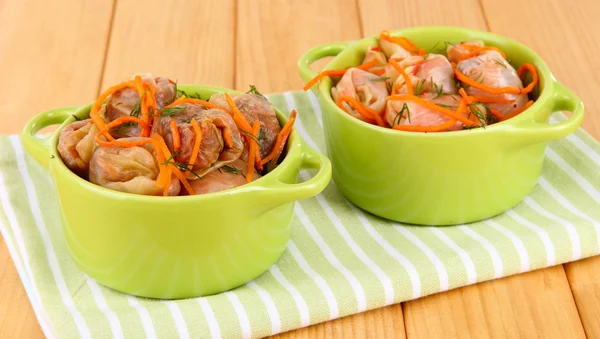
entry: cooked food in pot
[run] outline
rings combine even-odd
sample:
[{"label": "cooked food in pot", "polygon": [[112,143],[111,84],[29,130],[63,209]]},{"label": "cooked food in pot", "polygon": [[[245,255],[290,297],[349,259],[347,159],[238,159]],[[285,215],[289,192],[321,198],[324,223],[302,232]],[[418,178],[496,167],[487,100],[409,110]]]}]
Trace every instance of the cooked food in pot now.
[{"label": "cooked food in pot", "polygon": [[191,97],[178,89],[174,81],[161,77],[155,78],[150,75],[138,75],[132,80],[113,86],[100,95],[91,108],[90,119],[72,122],[61,131],[58,143],[58,151],[66,166],[78,175],[97,185],[119,191],[137,194],[170,196],[202,194],[233,188],[257,179],[273,170],[281,160],[289,136],[296,117],[296,112],[292,110],[289,121],[281,128],[274,109],[266,98],[252,86],[250,92],[243,94],[218,93],[205,100],[198,97]]},{"label": "cooked food in pot", "polygon": [[[483,41],[471,41],[447,44],[445,54],[428,53],[405,37],[391,36],[389,32],[384,31],[379,34],[379,46],[369,47],[361,65],[343,70],[329,70],[322,72],[304,87],[306,91],[325,76],[336,77],[337,82],[331,89],[332,98],[341,109],[353,117],[368,123],[403,131],[428,132],[452,131],[482,127],[509,119],[521,113],[533,104],[530,95],[538,83],[537,69],[531,64],[523,64],[516,70],[506,58],[505,53],[496,47],[485,45]],[[525,74],[531,74],[531,80],[524,85]]]}]

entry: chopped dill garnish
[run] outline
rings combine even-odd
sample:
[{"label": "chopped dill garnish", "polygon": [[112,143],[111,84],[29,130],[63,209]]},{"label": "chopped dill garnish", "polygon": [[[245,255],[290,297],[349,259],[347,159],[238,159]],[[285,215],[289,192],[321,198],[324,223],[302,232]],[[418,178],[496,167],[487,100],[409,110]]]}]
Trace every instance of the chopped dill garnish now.
[{"label": "chopped dill garnish", "polygon": [[266,136],[265,133],[266,132],[262,129],[259,129],[258,140],[261,141],[259,140],[264,140]]},{"label": "chopped dill garnish", "polygon": [[392,85],[391,81],[386,81],[386,88],[388,92],[388,93],[392,93],[393,87],[393,83]]},{"label": "chopped dill garnish", "polygon": [[381,82],[386,81],[390,79],[389,75],[388,77],[383,77],[373,78],[369,79],[369,81],[374,82]]},{"label": "chopped dill garnish", "polygon": [[259,144],[259,142],[256,137],[248,132],[241,129],[240,130],[241,132],[245,134],[248,138],[252,139],[256,144]]},{"label": "chopped dill garnish", "polygon": [[436,96],[432,99],[436,99],[442,96],[443,94],[443,84],[439,86],[431,80],[432,85],[433,84],[436,94]]},{"label": "chopped dill garnish", "polygon": [[253,94],[264,97],[264,95],[259,92],[254,85],[249,85],[250,89],[250,90],[245,93],[249,94]]},{"label": "chopped dill garnish", "polygon": [[493,61],[497,64],[505,68],[507,68],[507,66],[503,62],[499,60],[494,58],[494,59],[491,60]]},{"label": "chopped dill garnish", "polygon": [[403,117],[405,110],[407,113],[407,118],[409,123],[411,123],[410,116],[410,110],[407,104],[408,103],[404,103],[400,112],[398,112],[393,121],[393,125],[397,125],[400,124],[401,120]]},{"label": "chopped dill garnish", "polygon": [[172,107],[164,108],[158,111],[160,113],[158,114],[152,114],[155,116],[167,117],[168,116],[183,112],[184,111],[187,109],[187,106],[183,106],[185,107]]},{"label": "chopped dill garnish", "polygon": [[482,78],[483,74],[483,72],[481,72],[474,78],[471,76],[475,73],[472,73],[468,76],[472,79],[477,82],[481,82],[480,79]]},{"label": "chopped dill garnish", "polygon": [[120,105],[124,103],[121,102],[118,102],[116,103],[112,106],[116,106],[115,107]]},{"label": "chopped dill garnish", "polygon": [[53,155],[51,155],[50,158],[53,159],[56,157]]},{"label": "chopped dill garnish", "polygon": [[414,95],[418,96],[418,94],[419,96],[424,89],[426,84],[426,80],[424,79],[420,79],[422,80],[417,81],[416,87],[415,88]]},{"label": "chopped dill garnish", "polygon": [[77,116],[73,114],[72,115],[75,119],[76,121],[80,121],[81,119]]},{"label": "chopped dill garnish", "polygon": [[198,92],[190,93],[192,92],[187,92],[183,90],[177,90],[177,93],[179,97],[184,96],[188,98],[191,98],[203,100],[209,100],[209,98],[205,99],[201,97],[201,96]]},{"label": "chopped dill garnish", "polygon": [[486,120],[485,115],[481,110],[479,106],[479,103],[473,103],[466,105],[469,109],[469,113],[468,117],[472,116],[470,115],[475,115],[475,116],[479,122],[479,123],[485,127],[485,124],[484,124]]},{"label": "chopped dill garnish", "polygon": [[445,108],[454,109],[458,108],[458,106],[456,105],[450,105],[439,103],[435,103],[435,105]]},{"label": "chopped dill garnish", "polygon": [[220,168],[219,167],[219,171],[222,169],[226,172],[234,174],[241,174],[245,179],[245,174],[244,176],[243,171],[232,166],[225,165]]},{"label": "chopped dill garnish", "polygon": [[203,179],[201,176],[194,171],[189,168],[189,164],[179,162],[171,161],[173,160],[169,160],[162,163],[164,165],[172,165],[178,169],[183,172],[188,171],[199,179]]}]

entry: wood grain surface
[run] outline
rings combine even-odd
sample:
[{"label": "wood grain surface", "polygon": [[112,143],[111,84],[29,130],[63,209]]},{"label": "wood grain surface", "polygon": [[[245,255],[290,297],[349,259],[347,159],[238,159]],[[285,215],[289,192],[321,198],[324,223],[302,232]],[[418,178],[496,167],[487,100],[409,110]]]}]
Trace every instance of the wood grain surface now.
[{"label": "wood grain surface", "polygon": [[[266,93],[302,88],[295,66],[300,55],[313,45],[329,42],[356,39],[382,30],[422,25],[454,25],[492,31],[515,39],[533,48],[546,60],[558,80],[579,95],[587,106],[583,128],[600,140],[600,64],[596,60],[600,52],[600,29],[596,22],[600,16],[600,2],[596,0],[565,1],[561,0],[422,0],[349,0],[169,1],[149,0],[141,3],[133,0],[98,1],[68,0],[0,0],[0,73],[4,85],[0,93],[0,134],[18,133],[27,120],[44,109],[90,102],[100,90],[137,72],[164,74],[183,83],[202,83],[245,90],[250,83]],[[474,285],[282,334],[276,338],[565,338],[600,338],[600,256],[576,262]],[[4,242],[0,239],[0,338],[42,338],[42,334]]]}]

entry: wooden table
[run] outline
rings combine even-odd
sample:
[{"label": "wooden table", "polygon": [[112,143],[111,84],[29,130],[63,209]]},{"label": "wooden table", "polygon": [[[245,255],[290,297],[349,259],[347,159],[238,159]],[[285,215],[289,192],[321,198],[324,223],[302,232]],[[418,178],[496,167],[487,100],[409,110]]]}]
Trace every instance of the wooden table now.
[{"label": "wooden table", "polygon": [[[182,83],[199,83],[242,89],[253,83],[264,93],[302,88],[295,64],[300,54],[316,44],[360,38],[380,31],[418,25],[455,25],[492,31],[518,40],[534,49],[545,59],[560,81],[579,95],[587,107],[583,127],[596,138],[600,138],[600,1],[596,0],[359,0],[303,1],[295,0],[265,1],[223,0],[219,1],[105,0],[0,0],[0,134],[18,133],[27,120],[44,109],[88,103],[104,88],[137,72],[149,72],[177,79]],[[589,259],[466,287],[280,335],[285,338],[331,337],[338,338],[415,338],[458,337],[462,338],[513,337],[600,338],[600,256]],[[4,242],[0,240],[0,338],[38,338],[43,336]]]}]

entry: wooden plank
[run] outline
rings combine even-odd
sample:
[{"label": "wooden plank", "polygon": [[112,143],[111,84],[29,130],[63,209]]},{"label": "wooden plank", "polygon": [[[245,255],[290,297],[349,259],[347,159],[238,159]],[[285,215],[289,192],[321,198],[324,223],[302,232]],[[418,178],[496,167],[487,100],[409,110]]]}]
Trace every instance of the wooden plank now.
[{"label": "wooden plank", "polygon": [[569,282],[579,313],[582,322],[588,338],[600,338],[600,255],[590,258],[565,265],[565,269]]},{"label": "wooden plank", "polygon": [[481,12],[478,0],[422,0],[418,1],[404,0],[359,0],[359,4],[363,28],[365,36],[376,34],[385,29],[390,30],[400,29],[406,27],[432,25],[440,26],[444,25],[455,26],[460,26],[479,29],[486,29],[485,22]]},{"label": "wooden plank", "polygon": [[301,329],[271,337],[274,339],[315,339],[332,338],[330,339],[362,338],[401,339],[406,338],[404,328],[402,309],[401,305],[397,304],[384,308],[378,309],[363,313],[354,315]]},{"label": "wooden plank", "polygon": [[[583,124],[584,129],[600,141],[600,98],[597,93],[600,85],[597,75],[600,71],[596,56],[600,53],[598,39],[600,28],[595,22],[600,15],[600,2],[591,0],[578,1],[576,6],[560,0],[546,0],[535,2],[523,2],[516,0],[509,0],[500,2],[485,0],[483,3],[490,27],[493,31],[513,38],[531,47],[546,61],[558,80],[579,95],[585,105],[586,115]],[[600,258],[596,257],[582,261],[564,265],[580,317],[588,337],[593,338],[600,337]],[[501,10],[503,15],[491,15]]]},{"label": "wooden plank", "polygon": [[[87,103],[97,94],[112,8],[112,1],[34,1],[2,0],[0,4],[0,72],[4,86],[0,94],[0,134],[19,133],[27,121],[41,111],[53,108]],[[2,238],[0,241],[0,338],[40,338],[44,337]]]},{"label": "wooden plank", "polygon": [[0,5],[0,72],[4,86],[0,92],[0,134],[18,133],[29,119],[41,111],[53,108],[87,103],[95,96],[99,81],[112,6],[112,2],[84,1],[31,1],[5,0]]},{"label": "wooden plank", "polygon": [[176,79],[181,83],[191,83],[227,87],[233,87],[234,80],[234,0],[212,1],[171,1],[149,0],[142,3],[134,0],[123,0],[118,2],[110,41],[102,88],[129,78],[134,74],[147,72]]},{"label": "wooden plank", "polygon": [[331,1],[304,1],[282,0],[256,2],[246,1],[238,1],[236,51],[236,89],[247,89],[249,84],[253,84],[264,93],[301,89],[304,84],[297,74],[297,59],[310,48],[320,44],[361,38],[359,17],[354,1],[339,0]]},{"label": "wooden plank", "polygon": [[570,294],[569,287],[563,268],[559,265],[546,269],[478,284],[404,303],[405,324],[408,338],[531,338],[535,337],[574,338],[586,338],[578,315],[576,307]]}]

